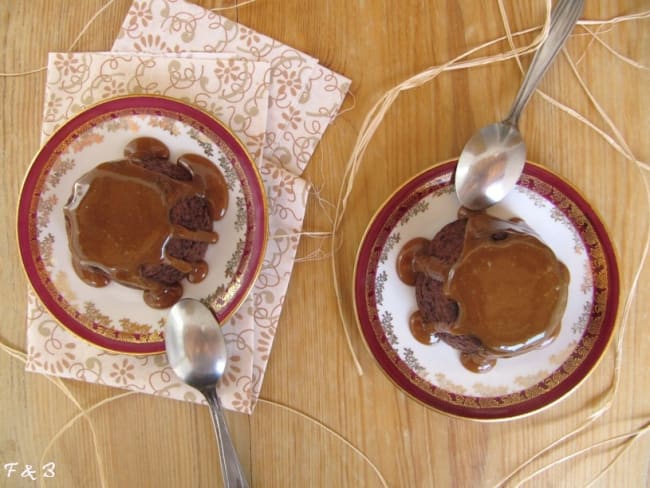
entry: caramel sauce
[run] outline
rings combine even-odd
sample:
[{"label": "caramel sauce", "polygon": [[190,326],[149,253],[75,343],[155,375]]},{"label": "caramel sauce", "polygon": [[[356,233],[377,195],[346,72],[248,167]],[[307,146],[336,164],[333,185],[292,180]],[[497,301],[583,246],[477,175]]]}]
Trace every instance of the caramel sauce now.
[{"label": "caramel sauce", "polygon": [[461,364],[467,369],[475,373],[485,373],[489,371],[494,367],[496,363],[496,359],[482,356],[483,355],[477,354],[461,353],[460,358]]},{"label": "caramel sauce", "polygon": [[211,206],[212,216],[213,220],[219,220],[223,218],[228,205],[228,192],[227,183],[223,175],[211,161],[197,154],[183,154],[178,160],[178,164],[187,168],[193,175],[194,179],[201,181],[203,186],[202,196],[207,199]]},{"label": "caramel sauce", "polygon": [[169,150],[165,144],[160,140],[150,137],[140,137],[131,141],[126,145],[123,153],[125,158],[132,160],[143,160],[157,158],[168,160],[170,156]]},{"label": "caramel sauce", "polygon": [[183,287],[177,283],[172,285],[162,285],[161,287],[157,288],[144,289],[143,294],[143,301],[149,306],[153,308],[160,309],[167,308],[179,301],[183,293]]},{"label": "caramel sauce", "polygon": [[223,175],[213,163],[199,155],[187,154],[180,157],[178,163],[187,169],[191,175],[190,180],[179,180],[139,165],[135,161],[158,158],[169,159],[169,151],[163,143],[153,138],[138,138],[128,144],[124,150],[125,159],[102,163],[75,181],[71,198],[64,208],[70,250],[75,271],[84,282],[95,287],[105,286],[112,280],[128,286],[144,290],[144,302],[155,308],[166,308],[179,300],[183,293],[181,284],[166,285],[142,276],[141,267],[147,265],[167,264],[188,275],[188,279],[193,282],[201,281],[207,274],[208,266],[206,262],[189,263],[166,254],[166,245],[173,237],[214,244],[219,238],[216,232],[199,230],[195,231],[171,223],[169,216],[171,209],[181,201],[198,195],[208,201],[213,221],[222,218],[228,205],[228,189]]},{"label": "caramel sauce", "polygon": [[445,283],[445,293],[459,305],[459,317],[450,332],[459,335],[471,335],[477,337],[489,351],[498,356],[510,356],[538,347],[556,334],[566,306],[569,275],[566,266],[557,259],[551,249],[538,239],[530,228],[523,223],[508,222],[492,218],[485,214],[476,214],[468,218],[463,250]]},{"label": "caramel sauce", "polygon": [[427,245],[428,240],[424,238],[416,238],[409,241],[403,246],[398,255],[396,263],[396,267],[397,273],[401,281],[410,286],[415,286],[417,273],[414,267],[414,261],[415,257],[421,255],[425,246]]},{"label": "caramel sauce", "polygon": [[207,275],[209,268],[207,262],[202,260],[194,263],[187,277],[187,278],[190,283],[198,283],[202,281]]},{"label": "caramel sauce", "polygon": [[461,353],[461,362],[469,370],[480,373],[492,370],[497,358],[514,356],[549,344],[559,334],[562,316],[567,304],[569,270],[521,219],[501,220],[480,212],[468,212],[461,209],[458,217],[468,218],[460,258],[450,267],[437,259],[423,254],[424,245],[419,238],[407,242],[400,252],[397,260],[398,274],[404,283],[414,285],[418,273],[424,273],[430,278],[441,282],[446,296],[457,303],[459,311],[457,320],[450,327],[445,324],[425,324],[418,311],[411,317],[409,327],[415,339],[426,344],[436,332],[446,332],[460,336],[473,336],[481,341],[483,349],[477,354]]},{"label": "caramel sauce", "polygon": [[439,340],[435,334],[437,330],[432,325],[425,322],[420,311],[416,311],[410,316],[409,323],[409,328],[414,338],[419,342],[426,345],[430,345],[438,342]]}]

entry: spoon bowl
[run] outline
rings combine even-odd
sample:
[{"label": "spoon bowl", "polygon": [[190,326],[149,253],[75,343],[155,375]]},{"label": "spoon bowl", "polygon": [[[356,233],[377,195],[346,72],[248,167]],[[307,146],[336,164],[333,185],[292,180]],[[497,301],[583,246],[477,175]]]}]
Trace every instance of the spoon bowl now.
[{"label": "spoon bowl", "polygon": [[584,0],[559,0],[551,13],[548,35],[541,47],[537,50],[511,108],[509,115],[502,121],[484,127],[471,137],[461,153],[457,167],[455,178],[456,193],[462,206],[472,210],[482,210],[501,201],[515,186],[523,170],[526,157],[526,150],[523,138],[518,128],[519,117],[542,77],[561,49],[582,12]]},{"label": "spoon bowl", "polygon": [[220,459],[225,487],[230,488],[246,488],[248,485],[230,436],[217,392],[216,387],[227,366],[227,353],[225,340],[220,326],[210,309],[197,300],[191,299],[182,299],[170,309],[165,331],[165,344],[168,361],[175,374],[184,382],[200,391],[206,397],[212,416],[213,424],[219,445]]},{"label": "spoon bowl", "polygon": [[177,376],[187,384],[197,389],[209,388],[216,385],[225,371],[227,363],[227,355],[224,337],[218,324],[211,311],[199,301],[188,299],[183,299],[170,309],[165,336],[165,343],[168,361]]},{"label": "spoon bowl", "polygon": [[523,170],[526,156],[526,150],[523,138],[516,126],[503,122],[499,122],[484,127],[474,134],[467,143],[459,159],[455,176],[457,196],[466,208],[476,210],[486,208],[502,200],[515,185]]}]

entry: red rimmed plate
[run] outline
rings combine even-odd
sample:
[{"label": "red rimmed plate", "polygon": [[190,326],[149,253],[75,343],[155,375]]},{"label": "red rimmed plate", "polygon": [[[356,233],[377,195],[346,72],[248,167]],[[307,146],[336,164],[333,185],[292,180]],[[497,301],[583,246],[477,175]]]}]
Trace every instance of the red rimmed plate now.
[{"label": "red rimmed plate", "polygon": [[432,238],[441,227],[455,219],[458,207],[453,185],[453,176],[456,160],[426,170],[405,183],[385,202],[370,222],[358,251],[354,274],[354,302],[359,327],[370,351],[389,378],[410,396],[439,411],[454,416],[486,421],[508,419],[533,413],[558,401],[583,381],[599,362],[613,335],[619,296],[619,276],[614,250],[603,224],[592,208],[574,188],[557,175],[537,165],[527,163],[517,186],[504,201],[490,209],[489,213],[504,218],[518,216],[527,221],[568,267],[571,275],[568,303],[559,337],[547,347],[513,358],[499,360],[491,371],[481,374],[472,373],[461,365],[457,352],[442,342],[426,346],[413,338],[408,325],[410,314],[417,309],[414,288],[403,284],[396,274],[395,261],[403,244],[416,237]]},{"label": "red rimmed plate", "polygon": [[104,288],[93,288],[81,281],[72,269],[62,208],[70,195],[74,181],[101,162],[122,158],[123,146],[136,137],[154,137],[164,142],[170,149],[172,161],[184,153],[199,153],[219,167],[227,180],[230,204],[223,219],[215,223],[214,228],[220,236],[219,242],[208,247],[205,258],[210,268],[207,278],[199,284],[183,283],[184,296],[201,299],[211,307],[220,322],[227,320],[247,296],[260,270],[267,242],[268,208],[264,187],[256,166],[243,145],[222,123],[203,111],[174,99],[155,96],[128,96],[109,100],[91,107],[76,115],[54,133],[37,154],[25,177],[18,207],[18,242],[25,271],[36,294],[56,320],[78,336],[102,348],[129,354],[159,353],[164,351],[163,328],[168,311],[149,308],[142,300],[142,292],[113,283]]}]

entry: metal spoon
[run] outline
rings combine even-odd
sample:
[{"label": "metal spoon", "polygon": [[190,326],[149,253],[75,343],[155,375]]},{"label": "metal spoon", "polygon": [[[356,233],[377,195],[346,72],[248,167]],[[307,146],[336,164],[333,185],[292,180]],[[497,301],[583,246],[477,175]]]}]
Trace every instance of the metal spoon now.
[{"label": "metal spoon", "polygon": [[495,123],[482,128],[468,141],[462,152],[456,169],[455,184],[456,193],[462,205],[473,210],[482,210],[502,200],[516,184],[523,170],[526,156],[526,150],[523,138],[518,129],[518,123],[520,115],[547,69],[561,49],[582,12],[583,0],[559,0],[552,12],[547,39],[536,53],[514,101],[509,114],[502,122]]},{"label": "metal spoon", "polygon": [[187,384],[199,390],[205,397],[209,405],[219,446],[221,467],[225,486],[229,488],[248,488],[247,483],[235,449],[232,443],[216,389],[216,385],[225,371],[227,360],[225,341],[220,326],[211,311],[199,301],[191,299],[182,299],[170,309],[166,326],[165,337],[166,354],[170,365],[178,377]]}]

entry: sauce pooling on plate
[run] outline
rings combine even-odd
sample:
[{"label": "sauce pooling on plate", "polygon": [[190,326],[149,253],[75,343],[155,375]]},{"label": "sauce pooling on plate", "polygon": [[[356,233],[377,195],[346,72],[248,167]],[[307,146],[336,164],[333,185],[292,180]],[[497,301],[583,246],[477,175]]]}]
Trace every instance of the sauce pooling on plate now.
[{"label": "sauce pooling on plate", "polygon": [[[69,246],[75,271],[82,280],[91,286],[102,287],[113,281],[135,288],[144,290],[144,302],[155,308],[166,308],[178,301],[183,293],[180,278],[185,277],[192,282],[201,281],[207,275],[208,265],[202,258],[207,244],[216,243],[219,237],[212,229],[212,222],[223,218],[228,204],[228,189],[225,179],[215,164],[200,155],[188,154],[181,156],[176,164],[169,161],[169,150],[162,142],[152,138],[139,138],[130,142],[124,149],[124,159],[101,163],[76,181],[70,198],[64,209]],[[156,273],[145,273],[145,269],[155,269]]]},{"label": "sauce pooling on plate", "polygon": [[[419,295],[431,300],[447,300],[455,307],[453,319],[424,320],[422,310],[415,312],[421,321],[414,338],[426,344],[433,342],[431,337],[437,335],[461,352],[461,361],[465,367],[478,373],[489,370],[498,358],[515,356],[548,344],[558,335],[567,301],[569,276],[568,270],[547,245],[521,219],[503,220],[482,213],[459,214],[460,219],[465,219],[464,232],[458,242],[457,259],[442,259],[427,252],[428,241],[417,238],[405,244],[397,258],[397,272],[404,283],[414,286],[428,286],[426,293],[420,290]],[[419,302],[420,308],[430,308],[427,303]],[[420,273],[425,277],[420,285],[417,278]],[[428,317],[435,316],[437,312],[430,312]]]}]

